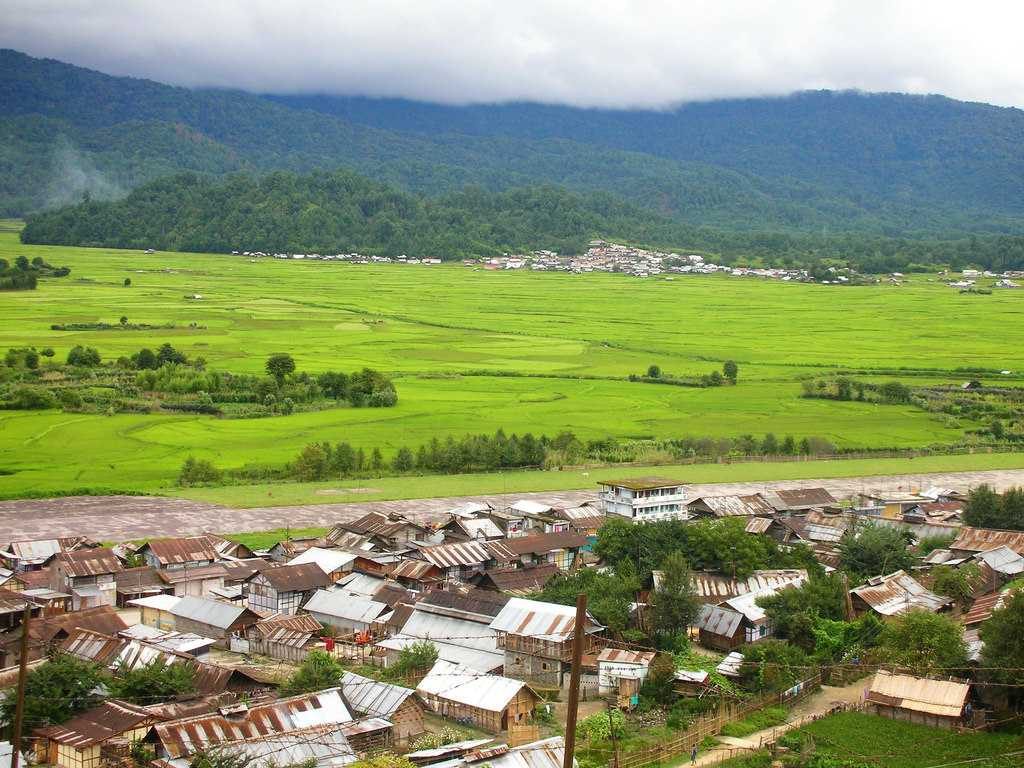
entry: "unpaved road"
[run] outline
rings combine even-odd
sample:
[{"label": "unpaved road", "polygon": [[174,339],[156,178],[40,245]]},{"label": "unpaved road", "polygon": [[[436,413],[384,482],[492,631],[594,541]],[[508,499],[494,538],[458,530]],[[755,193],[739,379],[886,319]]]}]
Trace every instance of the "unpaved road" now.
[{"label": "unpaved road", "polygon": [[[331,503],[285,507],[229,508],[207,503],[172,498],[119,496],[99,497],[74,497],[0,502],[0,539],[4,542],[85,534],[98,540],[111,541],[212,532],[231,533],[291,527],[327,526],[365,514],[369,511],[400,512],[418,520],[436,520],[453,507],[470,500],[487,501],[499,508],[519,499],[532,499],[558,506],[572,505],[597,498],[594,489],[571,492],[545,492],[369,502]],[[691,496],[757,493],[772,488],[826,487],[840,500],[862,492],[894,493],[933,485],[966,491],[985,482],[999,490],[1024,484],[1024,470],[988,470],[967,472],[839,478],[820,480],[701,484],[690,485]]]}]

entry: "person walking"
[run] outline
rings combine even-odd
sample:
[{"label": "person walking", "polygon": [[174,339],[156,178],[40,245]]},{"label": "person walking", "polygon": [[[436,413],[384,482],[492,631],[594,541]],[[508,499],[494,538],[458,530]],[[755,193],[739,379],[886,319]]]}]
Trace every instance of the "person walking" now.
[{"label": "person walking", "polygon": [[698,751],[698,746],[694,745],[691,750],[690,759],[691,757],[691,765],[695,765],[696,763]]}]

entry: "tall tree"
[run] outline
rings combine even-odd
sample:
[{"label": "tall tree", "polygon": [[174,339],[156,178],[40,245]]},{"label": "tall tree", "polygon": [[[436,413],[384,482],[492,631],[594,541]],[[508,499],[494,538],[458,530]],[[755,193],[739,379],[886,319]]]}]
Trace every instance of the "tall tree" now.
[{"label": "tall tree", "polygon": [[677,551],[670,554],[662,563],[659,583],[653,593],[651,600],[651,606],[653,613],[653,624],[656,632],[663,637],[673,636],[686,633],[686,629],[692,624],[700,608],[689,565],[684,555]]},{"label": "tall tree", "polygon": [[984,646],[981,652],[980,665],[984,671],[982,675],[983,679],[996,685],[996,690],[1004,695],[1018,707],[1024,705],[1024,613],[1024,590],[1018,590],[1011,595],[1002,608],[996,609],[988,620],[981,625],[979,634]]},{"label": "tall tree", "polygon": [[268,374],[274,377],[279,386],[283,383],[285,378],[296,370],[296,365],[294,360],[290,354],[284,353],[279,353],[270,356],[265,363],[265,368]]},{"label": "tall tree", "polygon": [[909,569],[914,565],[914,559],[908,548],[912,540],[908,532],[892,527],[870,524],[848,530],[841,538],[839,545],[841,563],[844,570],[861,577],[868,577],[887,574],[902,569]]},{"label": "tall tree", "polygon": [[913,674],[921,676],[948,676],[966,668],[968,660],[962,625],[950,617],[921,610],[912,610],[887,623],[879,639],[880,650],[891,663],[908,668]]}]

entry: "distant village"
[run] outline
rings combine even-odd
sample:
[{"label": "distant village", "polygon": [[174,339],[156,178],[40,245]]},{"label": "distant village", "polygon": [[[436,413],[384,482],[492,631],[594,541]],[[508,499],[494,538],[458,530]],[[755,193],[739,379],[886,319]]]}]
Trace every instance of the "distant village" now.
[{"label": "distant village", "polygon": [[[365,513],[312,538],[285,538],[260,551],[211,533],[104,546],[83,536],[46,540],[0,542],[0,684],[9,697],[23,662],[31,675],[67,656],[99,666],[117,680],[155,664],[188,668],[195,684],[189,693],[133,703],[106,695],[61,724],[33,726],[22,746],[27,760],[74,768],[123,765],[140,743],[151,753],[153,768],[188,768],[204,749],[229,750],[261,763],[285,748],[291,765],[336,768],[384,750],[402,752],[416,767],[562,768],[564,743],[553,710],[563,709],[576,640],[580,636],[580,684],[585,698],[628,713],[664,653],[626,641],[589,613],[579,626],[575,607],[536,598],[549,583],[565,575],[607,568],[594,550],[599,530],[611,520],[636,524],[735,520],[749,537],[768,537],[780,548],[806,547],[827,573],[839,568],[842,536],[865,521],[902,530],[912,542],[940,537],[945,542],[910,568],[878,573],[848,590],[848,619],[871,614],[884,623],[914,611],[955,616],[975,664],[984,646],[980,629],[1009,597],[1009,584],[1024,575],[1024,532],[972,528],[962,523],[966,497],[957,490],[937,487],[893,495],[864,493],[841,501],[824,488],[777,489],[749,495],[695,496],[685,484],[668,478],[643,477],[603,482],[591,501],[569,508],[526,499],[501,507],[469,502],[428,523],[398,514]],[[735,572],[694,571],[692,588],[701,606],[690,627],[679,628],[709,665],[669,666],[673,700],[729,700],[743,675],[745,653],[775,635],[775,627],[758,600],[807,583],[807,568]],[[880,667],[866,667],[863,698],[856,706],[871,713],[946,728],[983,725],[988,705],[967,677],[930,680]],[[285,696],[279,690],[310,658],[332,658],[343,671],[325,687]],[[938,568],[970,568],[972,592],[967,603],[933,591],[929,574]],[[652,583],[635,594],[629,606],[631,627],[643,628],[667,574],[655,570]],[[809,674],[796,687],[769,695],[771,702],[791,705],[819,687],[822,676]],[[429,665],[392,678],[387,672],[404,666],[425,645],[433,648]],[[722,715],[678,742],[688,750],[729,721]]]},{"label": "distant village", "polygon": [[[850,268],[828,267],[826,277],[814,277],[805,269],[754,267],[721,265],[706,261],[702,255],[655,251],[593,239],[584,255],[568,256],[545,250],[481,259],[467,259],[460,262],[466,267],[493,271],[502,270],[524,270],[578,274],[605,272],[643,278],[661,276],[670,280],[676,275],[698,275],[723,274],[736,277],[751,277],[789,282],[819,283],[825,285],[854,285],[882,283],[901,285],[909,279],[898,271],[882,277],[863,275]],[[254,259],[267,257],[284,260],[340,262],[365,265],[369,264],[440,265],[444,261],[438,257],[370,256],[354,253],[328,255],[313,253],[267,253],[260,251],[232,251],[232,255],[239,255]],[[977,292],[977,280],[984,278],[995,280],[991,287],[1009,289],[1021,287],[1016,280],[1024,278],[1024,271],[1009,271],[1001,273],[964,268],[959,279],[947,279],[947,285],[965,292]],[[950,273],[943,271],[939,276],[947,277]]]}]

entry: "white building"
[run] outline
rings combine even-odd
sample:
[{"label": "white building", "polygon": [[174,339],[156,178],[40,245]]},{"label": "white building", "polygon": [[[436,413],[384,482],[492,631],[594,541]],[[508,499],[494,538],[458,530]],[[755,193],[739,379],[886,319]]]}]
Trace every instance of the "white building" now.
[{"label": "white building", "polygon": [[659,477],[643,477],[630,479],[611,481],[598,481],[603,488],[599,495],[604,507],[605,514],[623,516],[638,522],[646,522],[673,519],[683,519],[687,517],[686,503],[688,492],[686,487],[677,481]]}]

